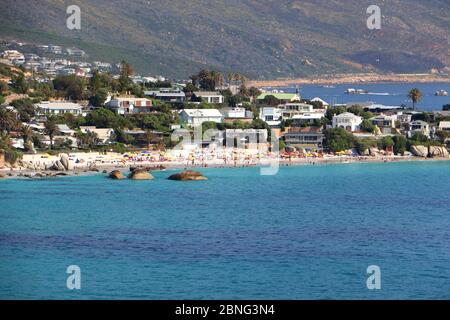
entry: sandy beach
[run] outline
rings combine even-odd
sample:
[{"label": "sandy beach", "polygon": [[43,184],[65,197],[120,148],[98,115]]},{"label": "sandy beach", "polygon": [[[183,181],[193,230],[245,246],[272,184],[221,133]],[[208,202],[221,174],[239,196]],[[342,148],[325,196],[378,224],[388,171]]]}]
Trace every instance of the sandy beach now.
[{"label": "sandy beach", "polygon": [[344,156],[326,155],[319,157],[297,157],[287,158],[268,153],[258,157],[257,153],[250,154],[242,150],[225,150],[220,153],[214,152],[200,152],[196,153],[181,151],[163,153],[157,152],[152,153],[146,152],[137,154],[103,153],[94,152],[86,153],[71,153],[66,155],[69,159],[70,164],[68,170],[52,170],[48,169],[54,162],[59,160],[62,154],[52,156],[44,154],[25,155],[20,163],[14,167],[0,169],[0,175],[4,178],[40,178],[62,176],[77,176],[97,174],[101,173],[105,174],[117,169],[126,173],[135,168],[145,168],[150,171],[159,170],[178,170],[201,168],[224,168],[294,166],[364,163],[381,163],[423,161],[449,161],[450,158],[423,158],[412,156]]}]

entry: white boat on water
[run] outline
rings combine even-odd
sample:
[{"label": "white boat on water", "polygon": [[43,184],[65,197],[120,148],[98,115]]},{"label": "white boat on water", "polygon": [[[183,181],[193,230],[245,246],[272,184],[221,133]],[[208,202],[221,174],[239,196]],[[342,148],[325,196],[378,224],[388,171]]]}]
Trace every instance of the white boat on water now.
[{"label": "white boat on water", "polygon": [[360,89],[359,89],[350,88],[345,91],[346,94],[368,94],[369,92],[368,90]]},{"label": "white boat on water", "polygon": [[447,91],[445,90],[440,90],[436,91],[435,95],[438,96],[447,96],[449,95]]}]

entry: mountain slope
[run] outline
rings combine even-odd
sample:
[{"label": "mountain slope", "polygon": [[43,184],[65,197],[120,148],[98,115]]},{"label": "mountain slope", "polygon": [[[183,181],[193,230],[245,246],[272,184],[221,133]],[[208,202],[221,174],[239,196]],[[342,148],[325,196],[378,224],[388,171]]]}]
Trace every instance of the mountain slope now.
[{"label": "mountain slope", "polygon": [[[432,68],[450,64],[450,2],[446,0],[399,0],[379,1],[383,16],[382,30],[370,31],[366,26],[366,10],[373,0],[208,0],[150,0],[119,1],[115,0],[86,0],[72,1],[58,0],[22,1],[2,0],[0,7],[0,36],[18,37],[27,40],[53,39],[57,43],[78,45],[95,57],[116,60],[123,56],[144,71],[180,77],[185,77],[202,67],[216,68],[224,71],[239,71],[253,78],[297,77],[325,73],[358,72],[372,68],[382,72],[424,72]],[[66,29],[66,7],[72,4],[80,5],[82,15],[82,28],[79,32]]]}]

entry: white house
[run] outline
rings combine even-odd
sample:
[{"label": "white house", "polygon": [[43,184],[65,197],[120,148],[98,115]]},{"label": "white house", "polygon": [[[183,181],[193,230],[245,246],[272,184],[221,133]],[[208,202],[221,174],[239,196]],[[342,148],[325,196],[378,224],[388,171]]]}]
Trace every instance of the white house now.
[{"label": "white house", "polygon": [[152,101],[148,99],[144,98],[137,98],[133,96],[121,96],[113,98],[107,102],[105,106],[110,109],[119,114],[135,114],[142,113],[151,112],[152,108]]},{"label": "white house", "polygon": [[186,98],[186,97],[185,93],[181,90],[177,88],[161,88],[157,90],[144,91],[144,96],[149,96],[162,101],[173,102],[184,102]]},{"label": "white house", "polygon": [[58,127],[58,131],[61,135],[68,136],[73,136],[75,133],[75,131],[71,129],[65,124],[58,124],[57,127]]},{"label": "white house", "polygon": [[114,129],[110,128],[98,128],[94,126],[80,126],[80,131],[83,133],[87,133],[91,132],[97,134],[97,136],[101,144],[106,144],[111,142],[114,134]]},{"label": "white house", "polygon": [[316,111],[318,112],[311,112],[294,115],[292,118],[294,126],[300,126],[304,124],[312,124],[317,121],[319,121],[323,118],[325,117],[325,113],[320,111]]},{"label": "white house", "polygon": [[224,101],[224,97],[218,92],[202,91],[198,91],[193,93],[193,97],[205,102],[210,103],[218,104],[222,104]]},{"label": "white house", "polygon": [[37,115],[44,115],[51,114],[55,115],[69,113],[78,116],[83,115],[83,108],[81,105],[71,102],[45,101],[34,105],[35,106]]},{"label": "white house", "polygon": [[439,123],[438,130],[443,131],[450,131],[450,121],[442,121]]},{"label": "white house", "polygon": [[430,136],[430,127],[428,123],[424,121],[420,120],[415,120],[410,123],[409,126],[408,136],[411,137],[415,135],[416,134],[422,134],[428,137]]},{"label": "white house", "polygon": [[212,122],[221,123],[223,119],[222,113],[217,109],[183,109],[180,113],[180,117],[181,121],[193,126],[197,126],[202,124],[204,122]]},{"label": "white house", "polygon": [[282,111],[280,108],[274,107],[264,107],[260,109],[260,119],[264,121],[270,125],[268,126],[276,126],[280,125],[282,118]]},{"label": "white house", "polygon": [[360,127],[361,124],[363,120],[362,117],[357,116],[352,113],[348,112],[346,112],[341,114],[333,116],[332,125],[333,128],[342,128],[350,132],[352,132],[359,131]]},{"label": "white house", "polygon": [[396,124],[397,118],[397,116],[393,115],[392,116],[388,115],[381,114],[379,115],[374,117],[370,119],[370,120],[374,126],[375,125],[380,129],[381,133],[386,134],[391,134],[395,133]]}]

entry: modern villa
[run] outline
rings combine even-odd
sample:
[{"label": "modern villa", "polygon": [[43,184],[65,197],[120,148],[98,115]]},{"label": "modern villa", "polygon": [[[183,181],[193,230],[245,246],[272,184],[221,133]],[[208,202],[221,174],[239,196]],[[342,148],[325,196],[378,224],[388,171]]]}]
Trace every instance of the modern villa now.
[{"label": "modern villa", "polygon": [[151,112],[152,108],[152,101],[148,99],[144,98],[137,98],[133,96],[118,96],[120,97],[113,98],[108,102],[106,103],[106,107],[121,115],[130,114],[134,114]]},{"label": "modern villa", "polygon": [[296,127],[290,128],[288,132],[284,135],[286,144],[289,146],[294,147],[298,149],[304,149],[308,151],[322,151],[323,147],[324,134],[321,127],[305,127],[301,128]]},{"label": "modern villa", "polygon": [[363,120],[362,117],[354,115],[353,113],[348,112],[344,112],[344,113],[337,115],[333,116],[332,123],[332,127],[335,128],[342,128],[350,132],[352,132],[359,131],[360,127],[361,124]]},{"label": "modern villa", "polygon": [[212,122],[221,123],[223,119],[222,113],[217,109],[183,109],[180,113],[180,120],[192,126],[198,126],[205,122]]},{"label": "modern villa", "polygon": [[198,91],[193,93],[193,98],[207,103],[221,104],[224,103],[224,97],[218,92],[202,91]]},{"label": "modern villa", "polygon": [[35,106],[37,115],[40,116],[49,114],[56,115],[69,113],[74,115],[79,116],[83,114],[83,107],[77,103],[69,102],[56,102],[45,101],[34,105]]}]

